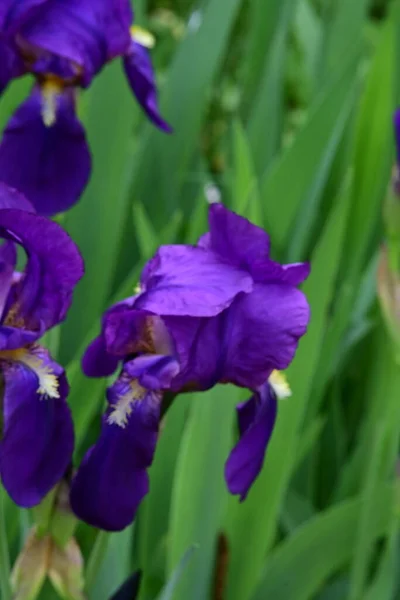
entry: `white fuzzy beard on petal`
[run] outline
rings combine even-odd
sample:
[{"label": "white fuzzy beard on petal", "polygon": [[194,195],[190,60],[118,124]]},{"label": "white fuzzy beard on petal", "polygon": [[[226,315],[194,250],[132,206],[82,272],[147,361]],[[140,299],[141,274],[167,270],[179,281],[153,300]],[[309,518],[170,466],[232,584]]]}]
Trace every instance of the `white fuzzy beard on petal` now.
[{"label": "white fuzzy beard on petal", "polygon": [[129,388],[126,393],[123,394],[113,406],[113,410],[108,417],[107,422],[110,424],[115,424],[123,428],[125,428],[128,422],[129,417],[132,412],[134,403],[143,399],[147,392],[135,379],[129,383]]},{"label": "white fuzzy beard on petal", "polygon": [[284,374],[278,370],[274,370],[271,374],[268,380],[269,383],[273,389],[275,394],[278,399],[284,399],[290,397],[292,394],[290,387]]}]

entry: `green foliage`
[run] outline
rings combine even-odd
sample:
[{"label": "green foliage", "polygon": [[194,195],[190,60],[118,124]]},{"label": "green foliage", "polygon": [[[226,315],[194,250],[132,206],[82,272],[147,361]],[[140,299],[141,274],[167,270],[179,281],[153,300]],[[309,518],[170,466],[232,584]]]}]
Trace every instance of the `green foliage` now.
[{"label": "green foliage", "polygon": [[[244,504],[227,495],[223,478],[223,465],[235,438],[234,405],[247,396],[227,386],[178,398],[166,416],[150,477],[150,491],[133,526],[112,536],[81,525],[76,532],[86,563],[88,599],[105,600],[136,570],[142,569],[141,600],[394,600],[399,597],[399,500],[396,468],[400,433],[400,366],[377,303],[376,266],[384,233],[381,216],[393,158],[392,113],[399,98],[398,53],[400,38],[400,3],[376,0],[372,11],[367,0],[182,0],[178,2],[141,1],[136,12],[159,37],[155,55],[163,113],[175,129],[172,135],[161,134],[145,121],[126,86],[118,63],[108,67],[82,97],[80,108],[93,152],[94,166],[92,180],[80,203],[63,218],[63,224],[81,247],[87,269],[68,320],[47,342],[66,366],[71,386],[70,404],[76,424],[76,462],[97,434],[107,381],[85,379],[79,366],[83,348],[98,333],[102,311],[112,302],[132,294],[143,264],[161,243],[193,242],[206,230],[206,184],[217,186],[224,202],[270,232],[273,254],[286,261],[311,260],[312,272],[304,287],[311,306],[312,323],[287,374],[294,395],[279,405],[278,419],[262,472]],[[4,600],[11,598],[5,577],[23,544],[30,517],[15,508],[0,491],[0,587]],[[0,101],[0,123],[2,127],[30,85],[20,81]],[[44,587],[40,600],[55,600],[55,591]],[[227,102],[223,89],[238,101]],[[186,23],[183,35],[177,24]]]}]

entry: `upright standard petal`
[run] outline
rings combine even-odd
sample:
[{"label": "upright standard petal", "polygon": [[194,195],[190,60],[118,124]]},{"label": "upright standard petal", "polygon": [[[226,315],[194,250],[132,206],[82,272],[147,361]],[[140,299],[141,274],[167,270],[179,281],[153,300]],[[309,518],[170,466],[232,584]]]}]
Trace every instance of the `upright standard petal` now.
[{"label": "upright standard petal", "polygon": [[202,236],[198,242],[199,246],[216,252],[222,259],[231,264],[248,271],[256,282],[274,283],[272,282],[286,283],[293,285],[300,285],[308,276],[311,268],[305,263],[282,265],[269,259],[270,245],[269,235],[261,228],[256,226],[243,217],[229,210],[222,203],[213,203],[209,209],[209,216],[210,232]]},{"label": "upright standard petal", "polygon": [[32,17],[41,5],[51,2],[51,0],[1,0],[0,7],[0,29],[9,33],[13,33],[17,31],[19,27],[31,17]]},{"label": "upright standard petal", "polygon": [[[105,416],[100,438],[94,447],[90,449],[79,468],[72,484],[70,500],[73,511],[79,518],[96,527],[111,531],[122,530],[132,522],[141,501],[148,491],[149,485],[147,470],[152,462],[158,435],[161,396],[153,392],[148,392],[143,396],[133,401],[130,412],[124,425],[118,424],[113,415],[116,409],[110,408]],[[115,401],[120,402],[128,398],[120,395],[121,387],[117,381],[116,388]]]},{"label": "upright standard petal", "polygon": [[269,441],[273,431],[277,412],[277,399],[270,384],[266,383],[246,402],[237,406],[237,411],[240,439],[231,452],[225,466],[225,476],[228,488],[231,493],[240,495],[241,502],[245,499],[251,487],[261,470]]},{"label": "upright standard petal", "polygon": [[24,274],[14,285],[12,292],[13,303],[8,307],[8,313],[4,315],[3,324],[9,327],[20,327],[21,321],[26,329],[43,332],[64,319],[72,299],[73,289],[83,275],[84,270],[83,261],[77,247],[65,231],[57,224],[43,217],[20,210],[5,209],[0,211],[0,234],[17,242],[25,249],[28,259]]},{"label": "upright standard petal", "polygon": [[156,81],[150,55],[147,49],[137,42],[132,39],[129,49],[124,58],[124,67],[127,78],[133,92],[139,103],[149,118],[157,127],[166,132],[172,132],[171,128],[161,116],[158,105]]},{"label": "upright standard petal", "polygon": [[300,338],[306,331],[309,318],[309,308],[304,294],[291,285],[275,284],[255,284],[253,293],[240,295],[230,306],[218,316],[209,318],[171,317],[164,317],[163,320],[175,346],[177,358],[180,364],[180,371],[172,385],[174,391],[191,389],[206,390],[220,382],[229,382],[239,386],[254,389],[260,387],[274,369],[282,370],[287,367],[293,358]]},{"label": "upright standard petal", "polygon": [[102,68],[107,61],[126,52],[130,43],[130,34],[129,30],[133,17],[129,0],[52,0],[43,5],[24,25],[20,31],[21,37],[31,45],[67,59],[81,68],[84,85],[88,85],[93,76]]},{"label": "upright standard petal", "polygon": [[[63,370],[47,357],[48,365],[42,364],[42,371],[38,373],[34,370],[39,364],[39,357],[34,358],[30,368],[27,364],[6,360],[1,353],[0,358],[3,363],[3,370],[5,383],[4,400],[4,424],[3,437],[0,443],[0,474],[4,486],[16,504],[28,508],[38,504],[63,476],[71,460],[74,442],[72,419],[66,400],[68,388]],[[49,376],[49,369],[53,369],[53,374]],[[24,358],[21,352],[19,358]],[[44,359],[43,352],[40,359]]]},{"label": "upright standard petal", "polygon": [[222,379],[229,381],[237,385],[254,389],[261,386],[273,369],[283,370],[289,365],[295,354],[300,337],[305,334],[310,316],[308,303],[303,293],[295,288],[286,284],[256,284],[253,293],[239,298],[230,309],[225,328],[224,346],[225,354]]},{"label": "upright standard petal", "polygon": [[[91,168],[91,159],[83,127],[75,115],[73,91],[68,89],[55,95],[54,115],[50,115],[49,125],[44,124],[46,107],[41,92],[35,87],[30,97],[21,105],[7,125],[0,147],[0,180],[26,194],[39,214],[49,216],[66,210],[77,202],[87,183]],[[54,122],[50,119],[54,116]]]},{"label": "upright standard petal", "polygon": [[202,316],[214,316],[230,305],[236,296],[242,292],[249,293],[253,286],[252,278],[245,272],[233,266],[223,263],[216,254],[201,248],[181,245],[161,246],[155,257],[146,266],[141,282],[144,288],[143,293],[139,295],[134,304],[135,308],[152,312],[159,315]]},{"label": "upright standard petal", "polygon": [[208,237],[202,237],[201,242],[202,246],[207,245],[227,262],[251,273],[252,265],[269,260],[270,242],[269,237],[264,230],[256,226],[243,217],[226,208],[222,203],[215,203],[210,205],[209,210],[209,222],[210,232]]}]

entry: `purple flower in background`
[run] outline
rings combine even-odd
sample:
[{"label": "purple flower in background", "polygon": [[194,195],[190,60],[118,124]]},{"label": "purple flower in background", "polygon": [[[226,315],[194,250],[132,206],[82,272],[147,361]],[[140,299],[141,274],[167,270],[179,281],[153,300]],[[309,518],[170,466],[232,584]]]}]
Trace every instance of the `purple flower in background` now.
[{"label": "purple flower in background", "polygon": [[309,268],[307,264],[281,265],[269,259],[269,239],[264,231],[219,204],[213,204],[209,210],[210,232],[201,238],[197,246],[163,246],[144,268],[138,294],[110,308],[104,315],[101,334],[88,348],[83,360],[83,369],[88,376],[108,376],[122,365],[119,377],[108,390],[108,408],[104,417],[100,439],[88,452],[73,481],[71,493],[72,506],[77,515],[91,524],[106,529],[121,529],[131,522],[141,500],[148,490],[147,470],[152,461],[157,441],[162,400],[166,393],[174,395],[191,390],[206,390],[219,383],[230,383],[253,390],[252,399],[237,408],[240,439],[226,463],[226,479],[230,491],[243,499],[260,471],[276,417],[276,396],[287,395],[287,387],[278,380],[275,371],[286,368],[294,357],[299,338],[305,333],[309,318],[309,308],[304,295],[296,287],[308,276]]},{"label": "purple flower in background", "polygon": [[[74,442],[72,419],[67,403],[68,385],[63,368],[52,359],[48,351],[38,343],[43,334],[64,319],[70,304],[74,287],[83,274],[83,263],[76,246],[59,225],[33,213],[33,207],[17,192],[0,184],[0,236],[3,240],[0,250],[0,368],[3,382],[2,405],[2,429],[0,437],[0,474],[4,487],[19,506],[28,507],[38,504],[63,476],[71,460]],[[17,245],[24,249],[27,259],[23,272],[16,271]]]},{"label": "purple flower in background", "polygon": [[17,110],[7,125],[0,148],[0,180],[24,192],[40,214],[49,215],[66,210],[78,200],[90,177],[91,159],[83,127],[76,115],[76,93],[79,87],[86,88],[105,64],[118,57],[122,57],[127,78],[134,94],[151,121],[162,130],[170,131],[169,125],[160,117],[154,74],[147,46],[151,45],[151,36],[131,25],[133,16],[129,0],[2,0],[0,11],[0,94],[10,81],[27,73],[33,74],[36,81],[30,96]]}]

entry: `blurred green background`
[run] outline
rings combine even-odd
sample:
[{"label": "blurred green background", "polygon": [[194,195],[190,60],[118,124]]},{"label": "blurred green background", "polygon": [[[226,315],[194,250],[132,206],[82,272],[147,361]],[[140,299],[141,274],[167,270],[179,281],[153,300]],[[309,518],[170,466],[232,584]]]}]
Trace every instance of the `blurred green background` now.
[{"label": "blurred green background", "polygon": [[[400,499],[397,468],[400,433],[400,365],[396,323],[379,307],[378,292],[392,311],[398,274],[388,268],[382,243],[386,239],[396,260],[400,233],[391,215],[386,233],[383,216],[394,158],[392,116],[400,91],[400,8],[398,3],[382,0],[134,0],[136,22],[156,35],[155,61],[163,114],[175,130],[169,137],[149,125],[132,98],[118,63],[108,67],[81,97],[80,109],[94,154],[94,173],[82,201],[61,220],[79,245],[86,261],[86,276],[80,284],[67,322],[46,341],[67,367],[72,389],[70,400],[77,429],[77,461],[98,433],[106,382],[88,380],[81,374],[79,360],[86,343],[98,332],[101,313],[111,301],[132,294],[143,264],[161,243],[194,242],[207,228],[206,194],[219,192],[224,203],[270,232],[274,257],[283,261],[312,260],[312,274],[304,287],[313,311],[310,327],[287,374],[294,395],[280,403],[278,421],[261,475],[243,505],[226,493],[222,467],[235,438],[234,405],[249,394],[227,386],[177,399],[166,418],[151,474],[151,490],[134,524],[122,533],[107,535],[80,524],[76,533],[87,564],[87,589],[89,600],[106,600],[136,568],[144,570],[139,600],[394,600],[400,598]],[[13,563],[25,538],[32,517],[5,499],[9,557]],[[31,84],[25,80],[14,84],[0,102],[0,126],[4,124]],[[56,592],[46,586],[40,599],[55,600]]]}]

